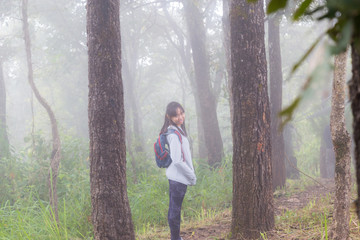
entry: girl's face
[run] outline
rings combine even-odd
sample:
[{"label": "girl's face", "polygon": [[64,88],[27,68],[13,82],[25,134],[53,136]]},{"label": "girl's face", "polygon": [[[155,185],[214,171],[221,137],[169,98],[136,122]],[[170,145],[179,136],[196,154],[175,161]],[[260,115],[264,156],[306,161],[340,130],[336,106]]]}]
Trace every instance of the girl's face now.
[{"label": "girl's face", "polygon": [[179,108],[176,109],[176,114],[178,115],[171,117],[170,116],[171,121],[179,127],[184,123],[185,119],[185,113]]}]

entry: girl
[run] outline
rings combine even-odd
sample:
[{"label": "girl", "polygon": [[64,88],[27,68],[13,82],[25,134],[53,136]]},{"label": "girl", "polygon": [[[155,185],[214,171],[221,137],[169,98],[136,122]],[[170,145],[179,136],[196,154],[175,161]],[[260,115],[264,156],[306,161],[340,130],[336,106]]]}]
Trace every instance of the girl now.
[{"label": "girl", "polygon": [[193,166],[191,155],[189,142],[187,136],[185,125],[185,113],[183,108],[178,102],[171,102],[167,105],[164,124],[159,134],[166,133],[168,129],[173,129],[181,134],[182,145],[179,138],[175,133],[167,135],[167,140],[169,145],[172,162],[166,171],[166,175],[169,181],[169,199],[168,222],[171,233],[171,240],[181,240],[180,233],[181,209],[182,204],[188,185],[196,185],[196,177]]}]

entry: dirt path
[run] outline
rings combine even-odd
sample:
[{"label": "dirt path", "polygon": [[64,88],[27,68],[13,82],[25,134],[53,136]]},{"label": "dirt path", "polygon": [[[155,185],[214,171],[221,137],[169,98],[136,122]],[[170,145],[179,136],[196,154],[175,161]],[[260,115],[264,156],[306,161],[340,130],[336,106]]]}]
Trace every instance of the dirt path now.
[{"label": "dirt path", "polygon": [[[333,180],[327,180],[323,179],[319,182],[323,185],[316,184],[307,188],[303,191],[288,196],[284,194],[275,198],[274,203],[275,211],[275,215],[280,215],[285,211],[290,210],[294,210],[302,208],[306,206],[310,201],[322,198],[328,194],[334,192],[334,184]],[[202,226],[189,226],[185,225],[182,230],[181,234],[184,240],[223,240],[227,239],[226,236],[230,231],[231,223],[231,211],[225,212],[220,216],[215,217],[211,222],[205,222],[200,225]],[[276,237],[269,237],[269,239],[280,239]]]}]

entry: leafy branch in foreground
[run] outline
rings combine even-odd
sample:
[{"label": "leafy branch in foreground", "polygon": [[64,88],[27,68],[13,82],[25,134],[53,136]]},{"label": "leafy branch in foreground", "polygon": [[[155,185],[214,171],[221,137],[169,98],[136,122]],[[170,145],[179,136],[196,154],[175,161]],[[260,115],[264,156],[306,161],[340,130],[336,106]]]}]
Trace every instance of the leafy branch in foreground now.
[{"label": "leafy branch in foreground", "polygon": [[[351,44],[360,52],[360,1],[356,0],[328,0],[320,2],[313,0],[303,0],[298,6],[293,15],[293,20],[298,21],[304,17],[309,16],[319,21],[325,19],[327,19],[334,22],[334,25],[331,27],[315,41],[309,49],[293,67],[290,74],[290,78],[294,73],[303,63],[313,51],[320,41],[327,35],[334,43],[329,47],[330,55],[336,55],[346,51],[347,47]],[[283,125],[292,119],[293,114],[295,110],[299,105],[304,96],[303,92],[306,92],[314,78],[311,75],[306,82],[301,92],[289,106],[278,115],[286,117],[282,125]],[[267,8],[267,13],[270,14],[286,8],[286,7],[291,0],[271,0]]]}]

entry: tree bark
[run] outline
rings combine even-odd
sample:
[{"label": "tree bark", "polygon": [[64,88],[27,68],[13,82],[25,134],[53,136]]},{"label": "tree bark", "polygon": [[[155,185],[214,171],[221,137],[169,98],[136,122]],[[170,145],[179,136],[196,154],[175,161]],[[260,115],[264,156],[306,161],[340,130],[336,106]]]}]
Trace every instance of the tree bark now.
[{"label": "tree bark", "polygon": [[270,87],[271,119],[271,134],[272,152],[271,157],[272,161],[273,181],[273,188],[282,187],[285,185],[286,177],[285,163],[284,148],[284,142],[283,131],[280,130],[281,119],[278,115],[282,108],[282,82],[283,84],[282,67],[281,53],[280,42],[280,18],[276,16],[269,16],[268,25],[268,37],[269,59],[269,67]]},{"label": "tree bark", "polygon": [[119,6],[119,0],[87,0],[87,31],[88,45],[89,107],[90,163],[90,175],[92,210],[92,219],[95,239],[110,239],[135,240],[134,228],[133,226],[127,192],[126,173],[126,157],[124,111],[124,103],[123,86],[121,72],[121,48]]},{"label": "tree bark", "polygon": [[350,214],[349,209],[351,180],[350,171],[351,156],[350,153],[351,143],[350,136],[346,129],[345,122],[345,87],[346,67],[347,51],[335,57],[335,64],[332,95],[332,107],[330,121],[331,130],[336,160],[335,175],[335,185],[336,187],[334,209],[334,239],[341,240],[349,239],[349,226]]},{"label": "tree bark", "polygon": [[233,140],[233,200],[231,232],[234,239],[258,239],[261,232],[273,229],[274,225],[274,215],[272,183],[271,146],[270,123],[270,112],[267,82],[267,74],[264,32],[264,15],[263,2],[249,3],[245,0],[232,0],[230,9],[231,51],[232,73],[233,78],[232,87],[232,101],[234,106],[232,130]]},{"label": "tree bark", "polygon": [[54,113],[49,105],[46,101],[40,94],[34,82],[33,75],[32,61],[31,46],[31,42],[28,23],[28,17],[27,12],[28,4],[28,0],[23,0],[22,3],[23,28],[25,47],[27,60],[28,72],[28,80],[31,87],[36,97],[39,102],[45,109],[50,119],[52,132],[53,150],[52,150],[50,166],[48,182],[49,191],[50,205],[52,208],[51,214],[54,214],[57,222],[58,222],[58,210],[57,187],[57,179],[59,167],[61,156],[61,144],[59,135],[58,131],[57,122]]},{"label": "tree bark", "polygon": [[355,146],[355,154],[356,168],[357,188],[358,198],[356,201],[358,218],[360,219],[360,204],[359,200],[360,192],[360,49],[356,47],[354,42],[351,46],[352,56],[352,72],[353,76],[350,85],[350,92],[351,104],[353,116],[353,138]]},{"label": "tree bark", "polygon": [[3,71],[3,63],[1,59],[0,60],[0,158],[9,156],[9,142],[7,133],[6,114],[6,92],[4,76]]},{"label": "tree bark", "polygon": [[193,58],[197,93],[199,98],[200,112],[200,117],[204,132],[205,143],[207,148],[209,165],[214,166],[221,162],[223,154],[223,145],[218,122],[215,99],[210,82],[210,67],[205,45],[206,34],[205,33],[205,28],[199,10],[195,5],[194,1],[190,0],[186,0],[184,3],[185,16],[188,29]]}]

